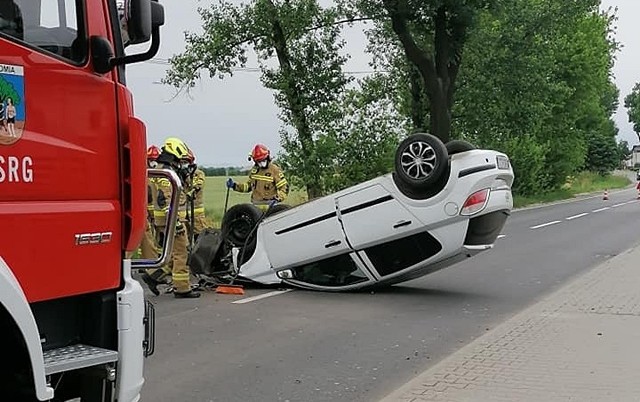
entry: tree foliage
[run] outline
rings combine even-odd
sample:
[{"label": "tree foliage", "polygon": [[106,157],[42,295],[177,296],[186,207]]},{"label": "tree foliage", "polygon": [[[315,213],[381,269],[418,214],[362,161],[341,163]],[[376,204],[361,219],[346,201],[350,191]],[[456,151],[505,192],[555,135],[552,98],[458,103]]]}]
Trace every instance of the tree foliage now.
[{"label": "tree foliage", "polygon": [[[408,123],[406,119],[395,111],[393,101],[389,96],[388,81],[385,77],[379,75],[362,80],[357,87],[346,91],[340,102],[333,105],[335,110],[328,115],[341,115],[338,117],[327,121],[325,126],[316,130],[319,134],[316,143],[316,149],[322,162],[320,169],[323,188],[327,191],[337,191],[344,188],[390,172],[393,166],[393,156],[398,142],[406,135]],[[291,167],[300,164],[298,160],[302,155],[294,150],[279,158],[287,170],[295,172]],[[292,181],[296,186],[304,182],[294,174]]]},{"label": "tree foliage", "polygon": [[[618,44],[613,38],[614,11],[599,12],[600,0],[339,0],[336,7],[321,7],[317,0],[255,0],[239,6],[224,0],[199,10],[203,23],[202,34],[186,33],[186,50],[171,59],[171,68],[163,81],[180,89],[193,87],[204,73],[221,78],[232,75],[234,68],[246,66],[251,54],[256,54],[263,86],[272,90],[283,123],[281,137],[284,153],[278,158],[294,185],[306,186],[310,199],[391,171],[394,146],[410,131],[430,131],[445,142],[452,138],[466,139],[479,146],[504,151],[510,156],[516,175],[514,190],[524,196],[552,190],[564,184],[567,177],[585,169],[605,173],[616,167],[623,155],[612,116],[618,105],[619,92],[612,80],[612,69]],[[386,71],[357,82],[342,71],[348,57],[342,53],[345,42],[340,36],[342,24],[372,19],[374,25],[366,30],[373,69]],[[640,134],[640,83],[625,100],[634,129]]]},{"label": "tree foliage", "polygon": [[[446,143],[450,138],[451,122],[451,110],[453,106],[456,80],[461,64],[464,45],[467,39],[469,30],[474,24],[476,15],[482,10],[486,9],[493,1],[485,0],[471,0],[463,1],[441,0],[432,1],[414,0],[344,0],[343,5],[344,9],[370,17],[376,21],[376,28],[370,32],[379,50],[390,49],[393,53],[387,60],[392,67],[405,64],[404,77],[409,83],[411,117],[415,130],[426,129],[427,114],[429,131]],[[403,55],[402,59],[398,60],[399,53]]]},{"label": "tree foliage", "polygon": [[333,104],[338,102],[349,80],[341,69],[347,58],[339,52],[345,42],[339,38],[340,27],[336,22],[339,14],[330,8],[322,9],[316,0],[301,0],[295,1],[257,0],[247,4],[236,5],[223,0],[207,8],[200,8],[199,12],[203,22],[203,34],[185,34],[186,46],[185,52],[170,59],[172,67],[163,81],[179,88],[194,86],[202,71],[207,69],[210,77],[232,75],[233,68],[246,66],[249,51],[256,52],[262,73],[261,79],[264,86],[274,91],[275,100],[281,111],[279,118],[292,130],[283,130],[283,144],[287,153],[299,153],[300,157],[289,159],[296,162],[290,167],[305,184],[310,199],[322,194],[321,174],[322,156],[316,146],[317,137],[315,130],[336,117]]},{"label": "tree foliage", "polygon": [[11,98],[14,105],[19,105],[22,101],[22,100],[18,93],[11,83],[2,77],[0,77],[0,102],[3,102],[7,100],[7,98]]},{"label": "tree foliage", "polygon": [[[615,148],[615,128],[610,118],[616,106],[617,90],[611,81],[611,71],[616,44],[611,37],[612,15],[598,12],[598,0],[584,0],[568,2],[554,0],[513,0],[509,4],[481,14],[467,44],[465,63],[461,69],[457,102],[454,108],[454,125],[457,135],[484,146],[507,151],[511,156],[519,174],[515,185],[517,191],[527,194],[553,189],[563,184],[568,176],[583,168],[598,170],[607,169],[599,153],[605,144],[608,152]],[[510,149],[514,146],[529,148],[536,158],[525,157],[527,151]]]},{"label": "tree foliage", "polygon": [[626,140],[620,140],[618,143],[617,147],[618,153],[618,161],[624,161],[628,159],[631,156],[632,152],[631,148]]},{"label": "tree foliage", "polygon": [[625,97],[624,104],[627,109],[628,117],[628,121],[633,124],[633,129],[640,139],[640,82],[635,84],[631,92]]}]

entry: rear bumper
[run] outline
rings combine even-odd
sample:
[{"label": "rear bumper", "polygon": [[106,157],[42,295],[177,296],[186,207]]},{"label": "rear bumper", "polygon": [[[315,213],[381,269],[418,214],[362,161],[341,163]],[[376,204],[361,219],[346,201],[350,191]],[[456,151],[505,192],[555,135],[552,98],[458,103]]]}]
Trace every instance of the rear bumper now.
[{"label": "rear bumper", "polygon": [[510,214],[509,210],[499,210],[470,219],[464,242],[464,246],[469,250],[477,250],[481,247],[487,247],[493,244],[502,230]]}]

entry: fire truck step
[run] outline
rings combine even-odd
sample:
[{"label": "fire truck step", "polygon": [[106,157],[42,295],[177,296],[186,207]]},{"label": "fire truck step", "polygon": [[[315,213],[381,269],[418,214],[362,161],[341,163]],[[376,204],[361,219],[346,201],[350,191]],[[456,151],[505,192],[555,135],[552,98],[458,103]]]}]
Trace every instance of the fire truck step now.
[{"label": "fire truck step", "polygon": [[79,344],[69,346],[47,351],[43,353],[45,366],[45,374],[47,375],[79,369],[117,361],[119,352],[106,349]]}]

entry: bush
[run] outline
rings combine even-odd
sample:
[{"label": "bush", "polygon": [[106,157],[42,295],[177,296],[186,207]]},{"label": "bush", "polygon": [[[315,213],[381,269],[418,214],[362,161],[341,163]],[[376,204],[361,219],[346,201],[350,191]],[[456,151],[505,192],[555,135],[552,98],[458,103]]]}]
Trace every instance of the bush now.
[{"label": "bush", "polygon": [[515,178],[512,190],[516,194],[525,196],[539,194],[543,192],[547,189],[549,179],[547,173],[545,156],[547,152],[547,148],[529,135],[523,135],[504,139],[500,143],[484,145],[489,148],[498,150],[507,154],[510,159],[514,172]]}]

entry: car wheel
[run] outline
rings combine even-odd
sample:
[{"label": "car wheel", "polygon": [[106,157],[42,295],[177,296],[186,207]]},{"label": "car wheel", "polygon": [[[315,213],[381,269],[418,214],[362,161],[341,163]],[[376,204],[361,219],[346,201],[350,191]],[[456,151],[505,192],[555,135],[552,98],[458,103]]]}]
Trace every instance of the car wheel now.
[{"label": "car wheel", "polygon": [[476,149],[476,147],[470,143],[466,141],[462,140],[452,140],[445,145],[449,156],[460,153]]},{"label": "car wheel", "polygon": [[192,273],[196,274],[211,275],[214,270],[214,266],[222,244],[222,239],[220,230],[216,229],[207,228],[199,235],[193,247],[193,249],[189,257],[189,266]]},{"label": "car wheel", "polygon": [[440,139],[430,134],[418,133],[410,136],[401,142],[396,151],[394,162],[395,170],[393,177],[401,191],[412,198],[423,198],[430,195],[435,185],[441,184],[449,166],[447,149]]},{"label": "car wheel", "polygon": [[276,214],[283,211],[287,210],[291,208],[291,206],[286,204],[277,204],[267,210],[266,214],[265,212],[265,217],[268,217]]},{"label": "car wheel", "polygon": [[255,234],[255,227],[259,222],[262,216],[262,210],[251,204],[239,204],[230,208],[226,213],[223,218],[221,226],[222,235],[223,239],[231,242],[234,246],[241,247],[245,244],[250,235]]}]

